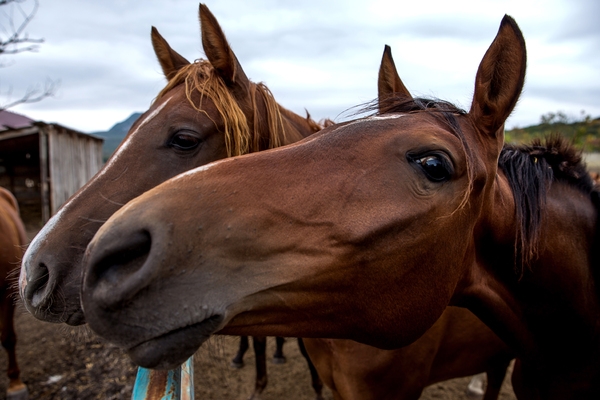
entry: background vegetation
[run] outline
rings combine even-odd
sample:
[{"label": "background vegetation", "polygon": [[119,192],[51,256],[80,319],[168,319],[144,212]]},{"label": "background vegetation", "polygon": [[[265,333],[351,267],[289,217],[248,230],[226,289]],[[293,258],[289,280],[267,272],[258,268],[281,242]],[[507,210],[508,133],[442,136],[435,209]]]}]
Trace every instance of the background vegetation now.
[{"label": "background vegetation", "polygon": [[568,116],[563,112],[560,111],[555,113],[551,112],[541,116],[540,120],[540,124],[522,128],[515,128],[505,132],[505,142],[514,144],[529,143],[534,138],[541,138],[553,134],[559,134],[571,140],[577,148],[582,150],[587,153],[596,152],[600,152],[600,118],[593,119],[588,115],[582,112],[580,117],[573,118]]}]

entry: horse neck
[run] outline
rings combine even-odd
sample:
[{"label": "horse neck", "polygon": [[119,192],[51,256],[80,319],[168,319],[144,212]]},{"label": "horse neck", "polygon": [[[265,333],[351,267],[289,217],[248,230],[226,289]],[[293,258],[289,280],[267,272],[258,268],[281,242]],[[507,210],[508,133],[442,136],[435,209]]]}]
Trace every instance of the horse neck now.
[{"label": "horse neck", "polygon": [[303,117],[279,105],[280,111],[286,125],[286,129],[289,129],[293,134],[286,144],[289,144],[301,139],[309,136],[317,132],[323,128],[320,125],[311,119],[309,115]]},{"label": "horse neck", "polygon": [[[580,369],[592,368],[596,373],[600,373],[599,361],[600,349],[598,318],[600,311],[595,275],[599,268],[597,255],[598,237],[598,212],[590,197],[569,184],[555,181],[548,191],[546,205],[543,209],[537,257],[529,265],[524,267],[522,275],[517,272],[521,258],[514,250],[516,242],[515,205],[513,196],[505,176],[499,171],[495,184],[493,199],[484,211],[485,219],[481,224],[477,233],[480,251],[476,265],[471,269],[461,297],[457,302],[467,306],[519,353],[520,357],[537,365],[577,365]],[[590,363],[581,362],[586,358]]]},{"label": "horse neck", "polygon": [[286,109],[276,102],[266,86],[253,84],[254,99],[252,113],[249,117],[249,121],[253,127],[255,135],[259,135],[260,145],[260,150],[265,150],[269,148],[276,147],[271,142],[274,137],[276,137],[280,145],[287,145],[298,141],[318,131],[322,128],[308,116],[303,117]]}]

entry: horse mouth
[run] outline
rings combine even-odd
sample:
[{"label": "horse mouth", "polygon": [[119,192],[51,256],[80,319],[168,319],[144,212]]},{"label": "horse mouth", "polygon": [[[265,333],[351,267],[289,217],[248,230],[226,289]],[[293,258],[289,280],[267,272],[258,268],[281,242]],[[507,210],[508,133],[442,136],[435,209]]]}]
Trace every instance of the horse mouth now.
[{"label": "horse mouth", "polygon": [[127,352],[133,362],[145,368],[156,369],[172,369],[180,365],[196,352],[199,347],[214,333],[221,328],[223,317],[219,315],[215,315],[198,323],[176,329],[138,344],[128,349]]}]

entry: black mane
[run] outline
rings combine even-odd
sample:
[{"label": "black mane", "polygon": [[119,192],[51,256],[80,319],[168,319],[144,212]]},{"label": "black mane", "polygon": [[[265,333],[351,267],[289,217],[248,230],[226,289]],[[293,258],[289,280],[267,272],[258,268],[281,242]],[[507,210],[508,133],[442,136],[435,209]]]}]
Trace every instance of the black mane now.
[{"label": "black mane", "polygon": [[521,276],[523,272],[522,268],[530,264],[537,255],[541,227],[542,213],[546,203],[546,194],[553,181],[564,181],[590,197],[600,212],[599,192],[594,187],[594,183],[582,160],[581,152],[576,150],[567,140],[560,136],[554,135],[542,140],[536,139],[529,145],[516,146],[512,145],[505,145],[498,160],[498,166],[505,174],[511,187],[515,201],[517,225],[516,252],[521,254],[521,267],[517,268]]},{"label": "black mane", "polygon": [[509,145],[505,145],[499,159],[499,167],[504,168],[508,166],[507,164],[516,162],[515,158],[520,158],[515,154],[520,153],[522,158],[528,158],[535,162],[529,166],[535,166],[536,160],[541,162],[537,167],[538,170],[544,167],[551,170],[549,177],[552,180],[558,180],[567,182],[580,190],[584,193],[589,195],[592,191],[594,187],[594,183],[585,165],[582,160],[582,153],[574,148],[565,138],[557,135],[553,135],[543,140],[535,138],[530,145],[523,145],[519,146]]}]

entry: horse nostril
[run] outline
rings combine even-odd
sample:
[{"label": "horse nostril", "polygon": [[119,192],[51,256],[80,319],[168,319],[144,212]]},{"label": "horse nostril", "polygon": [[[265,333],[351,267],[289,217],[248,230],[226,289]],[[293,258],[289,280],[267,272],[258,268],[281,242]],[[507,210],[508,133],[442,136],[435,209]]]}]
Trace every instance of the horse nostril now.
[{"label": "horse nostril", "polygon": [[34,274],[29,282],[25,291],[26,300],[28,300],[32,307],[37,308],[43,307],[47,300],[50,294],[48,287],[50,278],[49,271],[46,265],[42,263],[40,263]]},{"label": "horse nostril", "polygon": [[141,270],[150,251],[152,242],[150,234],[145,230],[132,235],[122,242],[119,247],[110,251],[92,264],[87,277],[85,287],[93,291],[93,296],[109,307],[116,305],[134,296],[145,284],[147,276]]},{"label": "horse nostril", "polygon": [[150,235],[146,232],[142,232],[137,235],[135,235],[125,248],[121,249],[117,252],[111,254],[99,261],[94,269],[97,278],[112,284],[116,284],[124,278],[134,272],[142,265],[150,250],[151,244]]}]

